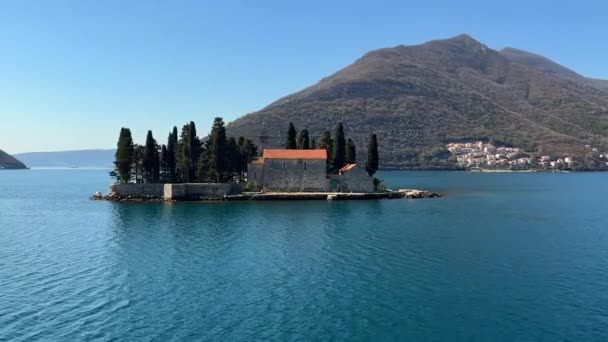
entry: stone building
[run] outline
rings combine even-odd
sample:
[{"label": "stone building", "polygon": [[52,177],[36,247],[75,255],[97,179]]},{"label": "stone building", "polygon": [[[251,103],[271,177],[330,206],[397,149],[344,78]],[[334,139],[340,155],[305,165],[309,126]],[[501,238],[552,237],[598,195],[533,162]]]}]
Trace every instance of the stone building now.
[{"label": "stone building", "polygon": [[264,149],[262,157],[255,160],[248,164],[248,181],[256,186],[257,190],[261,190],[265,192],[324,192],[329,190],[329,183],[326,170],[327,154],[326,149],[304,150],[278,149]]},{"label": "stone building", "polygon": [[254,159],[248,163],[247,168],[247,181],[251,184],[255,186],[255,190],[259,191],[262,189],[263,179],[263,161],[264,161],[263,157],[259,157]]},{"label": "stone building", "polygon": [[367,172],[367,171],[360,167],[355,164],[348,164],[339,170],[337,179],[340,192],[368,193],[374,191],[374,186],[373,179]]}]

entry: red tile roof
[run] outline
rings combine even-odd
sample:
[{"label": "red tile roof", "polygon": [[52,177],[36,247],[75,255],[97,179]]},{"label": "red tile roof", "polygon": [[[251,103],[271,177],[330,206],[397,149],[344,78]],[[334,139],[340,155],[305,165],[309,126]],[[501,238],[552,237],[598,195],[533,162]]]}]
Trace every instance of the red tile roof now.
[{"label": "red tile roof", "polygon": [[324,149],[304,150],[282,149],[264,149],[263,154],[263,158],[268,159],[320,159],[327,160],[327,151]]},{"label": "red tile roof", "polygon": [[346,165],[339,170],[340,173],[349,171],[350,170],[357,166],[357,164],[348,164]]}]

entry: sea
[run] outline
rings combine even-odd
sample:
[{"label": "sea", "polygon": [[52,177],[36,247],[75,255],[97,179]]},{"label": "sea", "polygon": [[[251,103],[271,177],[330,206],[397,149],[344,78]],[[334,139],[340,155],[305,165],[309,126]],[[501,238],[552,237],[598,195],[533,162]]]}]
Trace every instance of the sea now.
[{"label": "sea", "polygon": [[379,176],[390,189],[413,188],[441,192],[444,198],[353,201],[169,203],[118,203],[89,200],[96,191],[106,192],[110,181],[107,170],[65,169],[0,170],[0,341],[608,341],[608,173],[494,173],[450,172],[379,172]]}]

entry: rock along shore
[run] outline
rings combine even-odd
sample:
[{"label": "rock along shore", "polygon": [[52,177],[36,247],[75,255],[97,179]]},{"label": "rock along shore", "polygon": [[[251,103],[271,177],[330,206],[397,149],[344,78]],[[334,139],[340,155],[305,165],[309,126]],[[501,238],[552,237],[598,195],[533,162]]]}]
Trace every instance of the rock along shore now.
[{"label": "rock along shore", "polygon": [[93,200],[102,200],[120,202],[169,202],[192,201],[286,201],[295,200],[299,201],[306,200],[362,200],[385,199],[397,199],[401,198],[410,199],[417,199],[442,197],[442,195],[434,192],[422,190],[410,189],[401,189],[397,191],[393,191],[369,193],[338,193],[316,192],[282,193],[272,193],[246,192],[239,194],[235,194],[219,196],[198,196],[186,197],[178,199],[165,199],[164,197],[152,196],[122,196],[115,193],[104,195],[98,192],[90,198]]}]

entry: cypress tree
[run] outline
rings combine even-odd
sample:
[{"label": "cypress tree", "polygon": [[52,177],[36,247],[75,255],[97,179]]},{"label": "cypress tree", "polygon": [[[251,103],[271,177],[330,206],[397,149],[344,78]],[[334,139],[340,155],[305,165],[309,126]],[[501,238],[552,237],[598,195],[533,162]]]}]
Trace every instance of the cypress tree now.
[{"label": "cypress tree", "polygon": [[374,175],[378,168],[379,162],[378,147],[376,134],[371,133],[369,139],[367,155],[367,161],[365,165],[366,170],[370,176]]},{"label": "cypress tree", "polygon": [[314,138],[312,138],[310,146],[311,149],[316,149],[316,139]]},{"label": "cypress tree", "polygon": [[173,180],[171,181],[177,182],[180,180],[179,177],[179,173],[177,168],[178,166],[177,157],[178,159],[178,148],[179,146],[178,141],[179,139],[178,130],[176,126],[173,127],[172,136],[173,144],[172,148],[172,152],[174,160],[173,161],[175,164],[173,170]]},{"label": "cypress tree", "polygon": [[202,143],[197,135],[195,123],[191,120],[189,124],[188,135],[188,139],[190,146],[190,153],[189,157],[190,159],[189,163],[190,167],[189,172],[189,178],[191,182],[195,180],[196,177],[197,165],[201,156],[202,150]]},{"label": "cypress tree", "polygon": [[135,183],[143,183],[144,181],[143,158],[145,150],[144,146],[138,144],[134,144],[133,163],[134,177]]},{"label": "cypress tree", "polygon": [[297,148],[300,149],[310,149],[310,145],[309,134],[307,129],[303,129],[298,133],[297,140]]},{"label": "cypress tree", "polygon": [[296,136],[297,133],[295,128],[292,122],[291,123],[290,121],[289,126],[287,133],[287,137],[285,147],[287,149],[297,149],[297,145]]},{"label": "cypress tree", "polygon": [[331,164],[333,149],[333,143],[330,132],[328,131],[324,131],[321,136],[320,138],[319,145],[319,149],[325,149],[327,152],[328,160],[327,158],[327,163],[326,167],[328,172],[332,171],[331,170]]},{"label": "cypress tree", "polygon": [[130,129],[122,127],[120,131],[116,152],[115,151],[114,171],[117,182],[123,183],[127,183],[131,180],[134,154],[134,146]]},{"label": "cypress tree", "polygon": [[227,140],[224,122],[221,117],[216,117],[213,124],[209,139],[209,145],[207,151],[208,155],[206,159],[208,168],[207,173],[214,181],[221,182],[223,176],[226,172],[228,167],[226,154],[227,150]]},{"label": "cypress tree", "polygon": [[246,140],[243,136],[239,136],[237,143],[239,158],[238,169],[239,175],[242,175],[245,170],[246,170],[248,159],[246,155],[245,154],[245,150]]},{"label": "cypress tree", "polygon": [[143,173],[143,181],[146,183],[157,183],[159,180],[159,158],[157,145],[156,141],[153,137],[152,131],[149,130],[147,134],[142,161]]},{"label": "cypress tree", "polygon": [[202,143],[197,134],[195,123],[191,120],[189,124],[190,126],[190,131],[189,129],[191,148],[192,154],[191,158],[192,168],[192,174],[194,174],[196,164],[199,160],[202,152]]},{"label": "cypress tree", "polygon": [[166,177],[165,182],[177,182],[177,160],[178,140],[178,136],[177,127],[174,126],[172,132],[169,133],[168,139],[166,147]]},{"label": "cypress tree", "polygon": [[165,183],[170,182],[170,178],[169,155],[167,147],[164,143],[161,147],[159,158],[160,165],[159,180],[161,183]]},{"label": "cypress tree", "polygon": [[349,138],[346,143],[345,162],[347,164],[355,164],[356,162],[356,148],[354,142]]},{"label": "cypress tree", "polygon": [[252,141],[241,136],[238,140],[238,145],[240,157],[240,162],[238,171],[242,177],[242,175],[247,169],[247,164],[252,158],[257,157],[258,151],[257,147]]},{"label": "cypress tree", "polygon": [[226,154],[225,154],[227,158],[226,163],[226,175],[229,180],[235,175],[233,174],[240,172],[241,167],[242,163],[242,159],[237,141],[234,137],[230,137],[227,141],[227,150]]},{"label": "cypress tree", "polygon": [[213,178],[211,174],[211,157],[210,138],[205,141],[204,146],[204,151],[201,156],[198,167],[197,178],[200,182],[207,182],[216,181],[216,178]]},{"label": "cypress tree", "polygon": [[177,162],[179,172],[179,176],[183,182],[190,182],[191,178],[190,171],[192,166],[191,163],[191,145],[189,139],[189,135],[190,125],[186,123],[182,128],[180,136],[178,143],[178,147]]},{"label": "cypress tree", "polygon": [[343,123],[339,123],[336,129],[334,137],[333,151],[332,160],[332,167],[334,171],[336,171],[343,167],[345,162],[345,153],[346,145],[343,127]]},{"label": "cypress tree", "polygon": [[191,182],[195,181],[196,172],[196,168],[202,152],[202,145],[200,140],[196,134],[196,127],[192,121],[183,126],[178,145],[178,168],[180,171],[183,182]]}]

